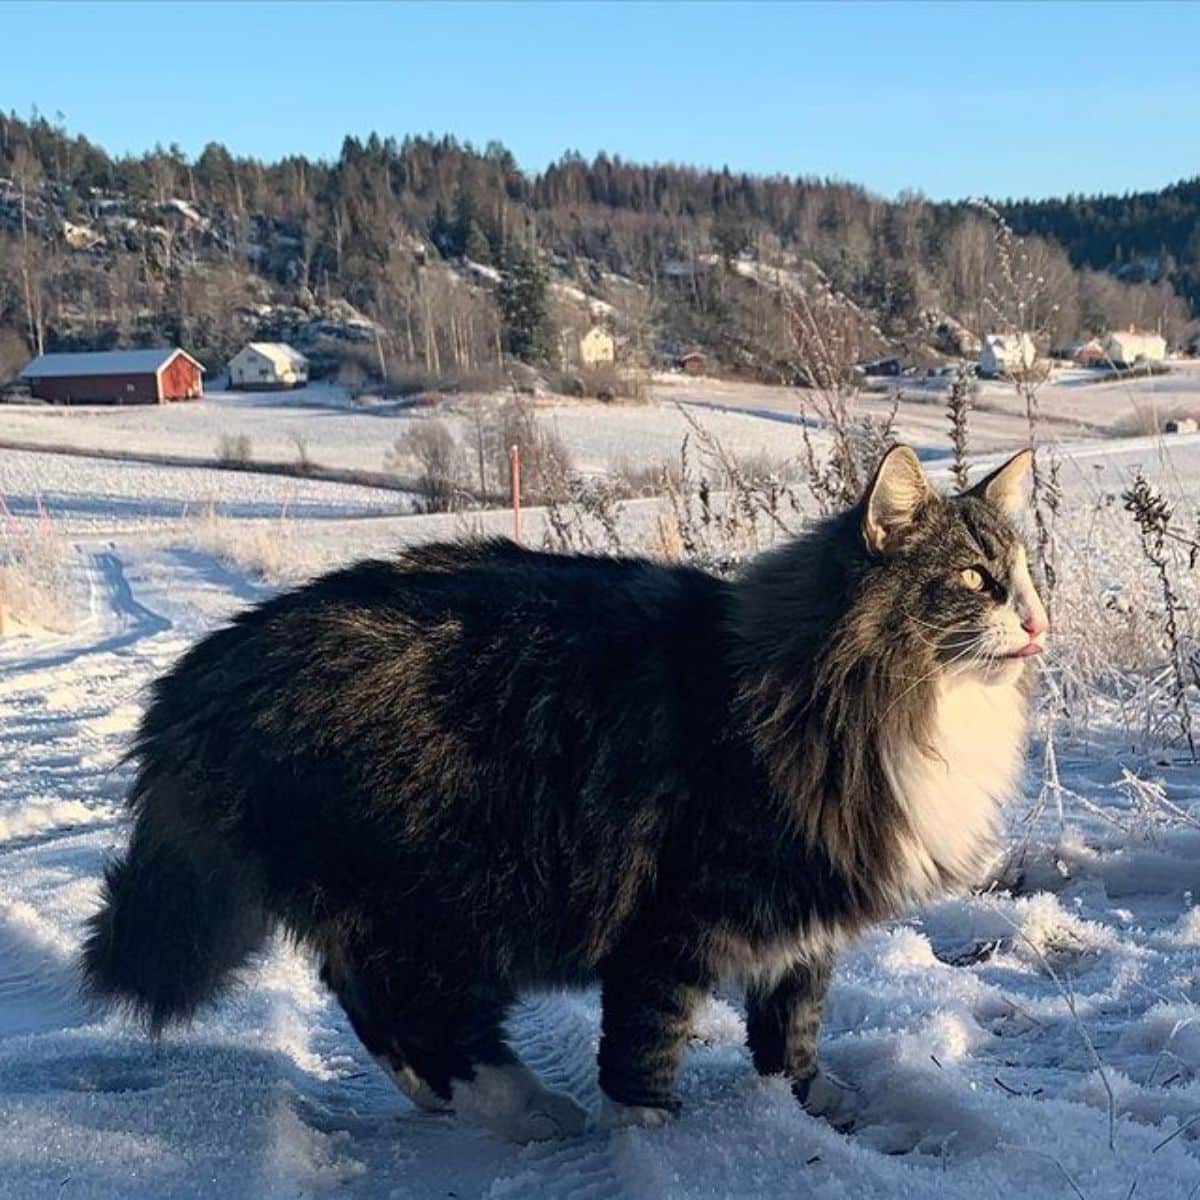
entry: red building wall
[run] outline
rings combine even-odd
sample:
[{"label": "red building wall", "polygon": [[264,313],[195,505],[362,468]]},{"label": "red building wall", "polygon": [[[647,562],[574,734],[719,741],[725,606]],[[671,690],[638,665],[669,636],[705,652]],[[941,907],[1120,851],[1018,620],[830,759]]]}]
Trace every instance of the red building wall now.
[{"label": "red building wall", "polygon": [[81,376],[60,376],[30,380],[31,392],[34,397],[58,403],[88,403],[153,404],[159,402],[158,381],[154,372],[145,374]]},{"label": "red building wall", "polygon": [[195,399],[202,397],[203,382],[201,370],[182,354],[178,354],[161,372],[163,401]]}]

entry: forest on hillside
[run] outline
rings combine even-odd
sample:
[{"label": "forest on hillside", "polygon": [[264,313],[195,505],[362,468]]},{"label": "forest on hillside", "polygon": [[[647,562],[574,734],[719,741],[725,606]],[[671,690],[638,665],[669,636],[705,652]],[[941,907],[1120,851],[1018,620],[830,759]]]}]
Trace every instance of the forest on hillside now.
[{"label": "forest on hillside", "polygon": [[179,342],[221,362],[249,335],[349,341],[367,371],[411,364],[433,374],[468,371],[505,359],[552,360],[569,331],[598,318],[615,329],[628,360],[650,362],[697,345],[728,368],[773,378],[794,376],[797,347],[781,314],[790,298],[818,294],[857,313],[862,353],[897,345],[913,356],[961,353],[963,339],[1019,323],[1054,341],[1128,324],[1160,329],[1173,341],[1183,339],[1197,294],[1200,183],[1181,184],[1158,195],[1004,203],[998,211],[1024,237],[1015,263],[996,234],[996,211],[969,204],[935,204],[915,194],[888,201],[852,184],[808,178],[763,177],[667,164],[639,165],[602,154],[590,161],[569,153],[540,173],[526,173],[501,144],[479,149],[449,137],[347,138],[334,162],[291,156],[269,163],[234,155],[215,141],[192,160],[175,146],[120,158],[45,118],[0,115],[0,380],[41,349]]}]

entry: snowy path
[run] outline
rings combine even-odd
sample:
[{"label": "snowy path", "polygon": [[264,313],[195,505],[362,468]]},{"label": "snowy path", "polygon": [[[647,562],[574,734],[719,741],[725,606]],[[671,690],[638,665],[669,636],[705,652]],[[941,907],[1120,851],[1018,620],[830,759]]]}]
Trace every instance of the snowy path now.
[{"label": "snowy path", "polygon": [[[75,996],[69,967],[104,859],[125,838],[121,802],[129,771],[119,761],[148,685],[197,636],[261,593],[257,585],[200,551],[128,545],[88,547],[79,564],[91,614],[74,636],[0,647],[0,1197],[346,1197],[633,1198],[914,1195],[979,1199],[997,1194],[1125,1200],[1136,1178],[1138,1196],[1186,1198],[1200,1182],[1199,1124],[1171,1138],[1200,1108],[1200,878],[1200,829],[1144,825],[1118,784],[1117,748],[1062,760],[1068,783],[1133,831],[1122,834],[1103,820],[1072,824],[1056,855],[1037,851],[1026,866],[1026,898],[973,898],[945,903],[896,928],[874,932],[842,960],[831,999],[825,1051],[833,1069],[860,1089],[863,1111],[858,1133],[846,1138],[800,1112],[783,1086],[753,1077],[737,1005],[715,999],[704,1013],[681,1080],[686,1112],[673,1126],[522,1149],[412,1109],[365,1056],[302,956],[279,944],[232,997],[190,1031],[151,1045],[116,1019],[89,1014]],[[547,1080],[595,1108],[596,997],[586,994],[533,998],[511,1020],[514,1044]],[[1200,782],[1194,769],[1150,765],[1174,802],[1200,815]],[[1115,1152],[1108,1149],[1107,1093],[1069,1007],[1067,989],[1119,1102]]]}]

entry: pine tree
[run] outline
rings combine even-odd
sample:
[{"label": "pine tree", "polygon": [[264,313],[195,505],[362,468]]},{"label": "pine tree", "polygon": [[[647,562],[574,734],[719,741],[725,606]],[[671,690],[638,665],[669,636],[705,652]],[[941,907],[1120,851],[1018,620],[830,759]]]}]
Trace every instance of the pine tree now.
[{"label": "pine tree", "polygon": [[499,291],[499,300],[503,319],[506,348],[514,357],[526,362],[549,362],[554,355],[555,333],[548,309],[548,288],[545,270],[534,252],[521,245],[512,245],[509,250]]},{"label": "pine tree", "polygon": [[463,245],[463,253],[467,259],[489,265],[492,261],[492,251],[488,240],[478,222],[472,218],[469,223]]}]

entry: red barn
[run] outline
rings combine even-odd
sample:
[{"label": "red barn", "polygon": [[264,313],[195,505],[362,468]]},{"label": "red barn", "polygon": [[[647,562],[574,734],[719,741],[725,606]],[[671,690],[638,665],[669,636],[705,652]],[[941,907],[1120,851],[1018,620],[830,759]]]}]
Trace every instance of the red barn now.
[{"label": "red barn", "polygon": [[73,353],[54,353],[41,355],[26,366],[19,377],[29,383],[33,397],[58,403],[148,404],[200,398],[203,393],[203,365],[180,348],[162,348]]}]

